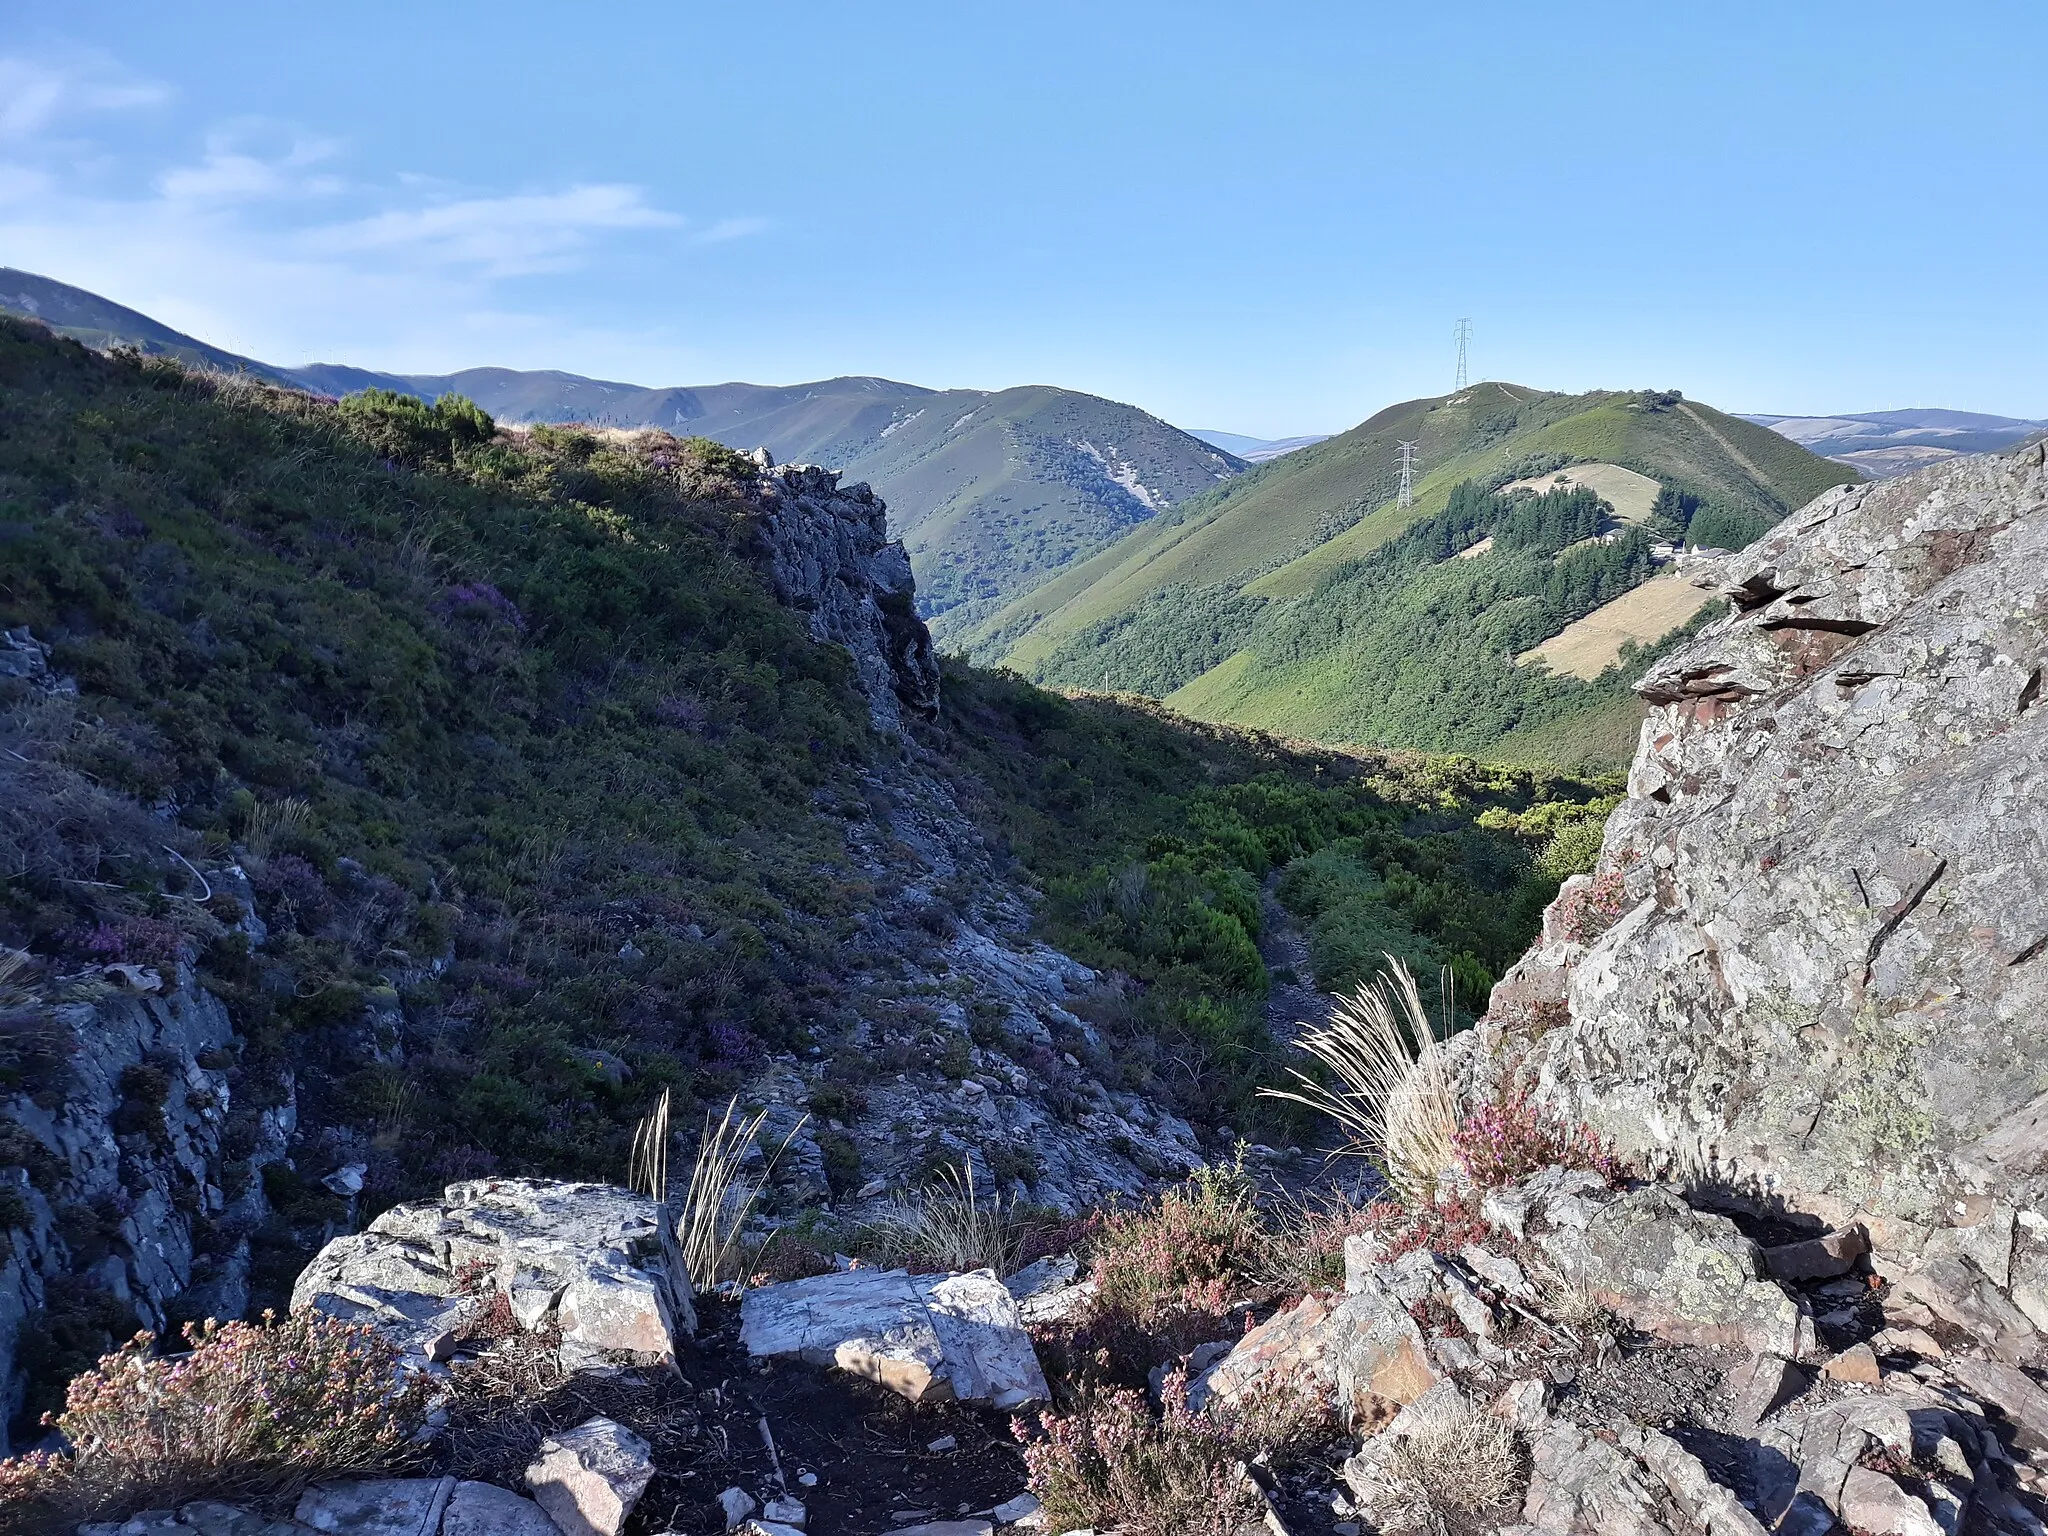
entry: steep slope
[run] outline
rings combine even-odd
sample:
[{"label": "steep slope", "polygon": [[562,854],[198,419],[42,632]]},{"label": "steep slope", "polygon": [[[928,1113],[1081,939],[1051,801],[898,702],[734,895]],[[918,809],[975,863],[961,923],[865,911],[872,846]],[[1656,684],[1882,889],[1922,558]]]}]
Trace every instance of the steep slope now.
[{"label": "steep slope", "polygon": [[1814,452],[1836,459],[1875,479],[1901,474],[1962,454],[1997,451],[2048,429],[2048,422],[1931,408],[1812,417],[1745,414],[1743,419],[1768,427]]},{"label": "steep slope", "polygon": [[[1514,958],[1562,872],[1538,857],[1595,786],[1364,754],[1308,753],[1124,703],[1064,700],[1015,679],[949,666],[939,691],[876,500],[819,469],[764,470],[739,453],[663,433],[499,432],[472,410],[310,396],[191,374],[167,359],[96,355],[35,325],[0,324],[0,1235],[0,1405],[30,1429],[56,1383],[136,1328],[274,1303],[312,1244],[402,1198],[491,1172],[618,1178],[634,1122],[668,1089],[683,1128],[740,1095],[791,1137],[775,1200],[807,1221],[964,1163],[1006,1195],[1067,1210],[1181,1171],[1210,1127],[1278,1133],[1259,950],[1260,884],[1294,859],[1342,844],[1342,900],[1323,895],[1317,919],[1456,974],[1472,999]],[[1326,984],[1348,983],[1366,944],[1330,942]]]},{"label": "steep slope", "polygon": [[41,322],[62,335],[96,348],[133,347],[145,353],[172,357],[191,366],[251,375],[276,384],[295,385],[300,382],[286,370],[232,354],[174,330],[142,314],[87,291],[17,269],[0,266],[0,313]]},{"label": "steep slope", "polygon": [[[980,650],[1061,686],[1139,689],[1193,714],[1314,738],[1481,752],[1506,739],[1514,752],[1578,741],[1590,761],[1614,761],[1630,706],[1613,681],[1565,679],[1511,661],[1654,573],[1656,538],[1720,545],[1747,543],[1791,507],[1854,475],[1763,429],[1667,393],[1552,395],[1490,382],[1455,395],[1395,405],[1349,433],[1268,463],[1151,523],[998,613],[976,636]],[[1515,537],[1496,550],[1492,533],[1509,529],[1509,502],[1459,503],[1459,496],[1496,489],[1546,500],[1580,494],[1603,510],[1565,519],[1592,548]],[[1399,444],[1416,444],[1413,505],[1397,505]],[[1559,732],[1559,722],[1584,711],[1581,730]]]}]

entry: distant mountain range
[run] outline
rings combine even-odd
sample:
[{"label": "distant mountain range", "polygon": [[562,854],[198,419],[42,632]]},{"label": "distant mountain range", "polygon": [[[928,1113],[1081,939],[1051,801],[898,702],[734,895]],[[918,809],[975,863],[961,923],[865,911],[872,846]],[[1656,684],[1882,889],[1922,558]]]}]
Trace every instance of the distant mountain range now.
[{"label": "distant mountain range", "polygon": [[[1626,759],[1640,711],[1619,676],[1601,677],[1626,644],[1649,645],[1696,615],[1707,598],[1682,582],[1661,586],[1657,541],[1742,545],[1826,487],[1859,476],[1768,430],[1668,392],[1554,393],[1498,382],[1393,406],[1348,432],[1270,461],[1134,529],[1113,545],[1009,603],[965,637],[972,653],[1060,686],[1148,693],[1191,715],[1315,739],[1609,765]],[[1507,492],[1550,496],[1539,530],[1522,527]],[[1416,444],[1411,500],[1401,504],[1399,443]]]},{"label": "distant mountain range", "polygon": [[1765,426],[1819,454],[1847,463],[1874,479],[1902,474],[1951,456],[2001,449],[2048,429],[2048,422],[1931,408],[1823,416],[1787,416],[1745,413],[1743,419]]},{"label": "distant mountain range", "polygon": [[1271,440],[1254,438],[1238,434],[1206,429],[1190,429],[1192,435],[1250,463],[1263,462],[1326,440],[1330,434],[1315,434]]},{"label": "distant mountain range", "polygon": [[890,506],[892,525],[911,551],[923,606],[941,642],[1140,523],[1242,472],[1247,462],[1131,406],[1052,386],[940,391],[874,377],[848,377],[789,386],[743,384],[654,388],[557,372],[480,368],[439,376],[398,375],[333,364],[282,367],[224,352],[87,291],[14,269],[0,268],[0,310],[34,318],[92,346],[123,344],[332,396],[377,386],[431,399],[460,392],[506,423],[575,421],[620,428],[658,427],[680,435],[703,435],[737,448],[767,447],[779,461],[818,462],[873,485]]}]

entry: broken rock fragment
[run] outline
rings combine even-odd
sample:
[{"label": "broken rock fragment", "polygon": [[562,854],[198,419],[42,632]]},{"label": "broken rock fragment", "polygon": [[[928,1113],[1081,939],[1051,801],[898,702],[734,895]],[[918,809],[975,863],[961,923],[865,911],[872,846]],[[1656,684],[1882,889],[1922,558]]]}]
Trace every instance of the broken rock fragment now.
[{"label": "broken rock fragment", "polygon": [[612,1420],[598,1416],[575,1429],[543,1440],[537,1461],[527,1468],[526,1478],[536,1501],[566,1536],[617,1536],[653,1475],[650,1445],[637,1434]]}]

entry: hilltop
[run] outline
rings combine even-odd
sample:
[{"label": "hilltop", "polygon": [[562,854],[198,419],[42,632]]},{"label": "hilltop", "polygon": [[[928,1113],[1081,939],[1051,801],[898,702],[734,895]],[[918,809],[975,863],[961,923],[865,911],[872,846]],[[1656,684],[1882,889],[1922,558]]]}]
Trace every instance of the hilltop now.
[{"label": "hilltop", "polygon": [[2048,422],[1931,408],[1817,416],[1791,416],[1745,413],[1743,419],[1765,426],[1815,452],[1851,466],[1873,479],[1900,475],[1958,455],[1998,451],[2048,429]]},{"label": "hilltop", "polygon": [[[1144,527],[997,613],[968,639],[975,655],[999,659],[1055,685],[1142,690],[1201,718],[1231,720],[1317,739],[1488,752],[1523,730],[1508,748],[1546,757],[1562,750],[1611,764],[1622,757],[1634,707],[1620,690],[1553,678],[1511,660],[1654,574],[1657,539],[1718,547],[1744,546],[1792,508],[1856,474],[1757,426],[1667,392],[1549,393],[1491,381],[1454,394],[1396,404],[1347,433],[1264,464]],[[1536,494],[1580,489],[1606,509],[1578,538],[1606,538],[1605,555],[1573,554],[1575,566],[1618,559],[1617,571],[1548,591],[1562,546],[1516,571],[1478,546],[1492,524],[1469,519],[1436,558],[1401,537],[1448,515],[1460,487]],[[1412,506],[1397,505],[1399,443],[1417,444]],[[1419,619],[1396,617],[1409,602],[1424,602],[1433,654],[1417,655]],[[1553,732],[1581,704],[1601,716],[1591,731]],[[1398,703],[1408,693],[1467,698],[1458,708]],[[1409,579],[1460,550],[1475,558],[1449,565],[1418,586]],[[1421,597],[1425,586],[1465,615],[1451,621]]]},{"label": "hilltop", "polygon": [[553,371],[474,368],[444,375],[403,375],[335,364],[281,367],[229,354],[83,290],[14,269],[0,269],[0,311],[43,321],[61,334],[100,348],[118,345],[335,397],[377,387],[432,401],[457,393],[509,423],[577,423],[626,429],[653,428],[706,438],[745,451],[765,446],[778,461],[822,464],[871,484],[889,505],[919,578],[921,608],[942,640],[962,632],[990,611],[1151,518],[1238,474],[1245,462],[1130,405],[1044,384],[1000,390],[937,390],[875,377],[845,377],[785,386],[733,383],[686,387],[650,387]]}]

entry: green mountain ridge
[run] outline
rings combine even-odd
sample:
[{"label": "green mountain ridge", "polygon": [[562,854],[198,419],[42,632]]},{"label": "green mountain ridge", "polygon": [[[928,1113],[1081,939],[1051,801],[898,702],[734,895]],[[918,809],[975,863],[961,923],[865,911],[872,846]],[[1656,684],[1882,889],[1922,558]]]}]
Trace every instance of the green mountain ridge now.
[{"label": "green mountain ridge", "polygon": [[[1740,546],[1827,486],[1856,480],[1855,470],[1824,460],[1770,431],[1667,392],[1551,393],[1490,381],[1453,394],[1395,404],[1349,432],[1264,464],[1161,517],[995,613],[964,640],[970,652],[1058,686],[1146,691],[1191,714],[1322,740],[1479,752],[1534,739],[1558,751],[1557,719],[1586,710],[1585,760],[1612,764],[1634,706],[1618,684],[1554,678],[1510,660],[1585,612],[1655,572],[1647,538],[1608,524],[1602,536],[1633,542],[1622,585],[1571,553],[1576,576],[1559,588],[1548,573],[1568,551],[1526,549],[1508,580],[1508,558],[1469,561],[1425,577],[1432,561],[1400,557],[1414,594],[1385,581],[1386,549],[1449,511],[1461,485],[1486,490],[1582,464],[1612,464],[1657,482],[1665,537]],[[1412,505],[1398,505],[1399,444],[1416,444]],[[1416,600],[1407,641],[1365,638]],[[1455,720],[1420,701],[1428,693],[1466,700]],[[1430,600],[1463,612],[1465,629],[1433,623]],[[1407,649],[1417,626],[1434,635],[1435,655],[1419,658]],[[1474,669],[1488,677],[1490,692],[1469,688]],[[1473,529],[1507,513],[1491,506]]]},{"label": "green mountain ridge", "polygon": [[779,461],[819,463],[871,484],[889,505],[892,529],[910,551],[924,611],[942,642],[1139,524],[1241,472],[1245,462],[1132,406],[1045,384],[1000,390],[936,390],[876,377],[854,376],[783,386],[731,383],[689,387],[650,387],[565,373],[484,367],[443,375],[403,375],[334,364],[282,368],[226,353],[86,291],[15,269],[0,269],[0,311],[41,320],[60,333],[101,348],[123,343],[185,362],[336,396],[376,387],[432,400],[455,392],[508,423],[577,422],[626,430],[653,427],[746,450],[765,446]]}]

